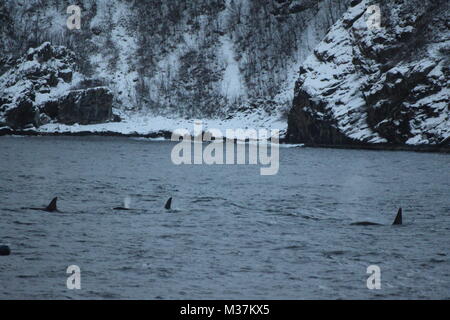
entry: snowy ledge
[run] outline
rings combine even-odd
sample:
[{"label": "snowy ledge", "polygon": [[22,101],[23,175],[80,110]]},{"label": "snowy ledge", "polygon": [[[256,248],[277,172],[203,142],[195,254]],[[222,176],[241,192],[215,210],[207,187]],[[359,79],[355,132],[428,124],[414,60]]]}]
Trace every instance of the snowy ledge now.
[{"label": "snowy ledge", "polygon": [[[97,124],[83,125],[68,125],[56,123],[49,123],[38,128],[32,127],[27,129],[15,130],[8,127],[0,128],[0,135],[32,135],[53,136],[58,135],[85,136],[89,135],[110,136],[140,137],[145,138],[162,138],[170,140],[173,132],[181,129],[185,130],[194,136],[194,125],[200,123],[202,132],[206,132],[214,129],[219,131],[227,138],[226,130],[254,130],[259,133],[260,131],[269,133],[273,130],[278,130],[280,140],[284,139],[285,134],[287,127],[286,121],[273,117],[262,117],[259,115],[239,114],[230,119],[172,119],[161,116],[145,116],[139,115],[125,116],[121,114],[123,120],[119,122],[110,122]],[[239,134],[233,138],[237,140],[247,140],[244,134],[241,138]]]}]

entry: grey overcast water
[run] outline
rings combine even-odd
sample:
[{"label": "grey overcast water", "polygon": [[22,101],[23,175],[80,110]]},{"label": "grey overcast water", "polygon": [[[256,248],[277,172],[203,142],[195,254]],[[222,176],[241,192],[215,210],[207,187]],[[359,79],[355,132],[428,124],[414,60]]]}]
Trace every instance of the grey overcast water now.
[{"label": "grey overcast water", "polygon": [[[259,166],[241,165],[173,165],[170,156],[174,143],[105,137],[0,137],[0,244],[10,245],[12,252],[10,256],[0,256],[0,298],[5,299],[261,299],[398,299],[403,298],[450,299],[450,158],[449,154],[301,148],[280,148],[280,172],[274,176],[259,176]],[[68,265],[78,265],[81,270],[81,290],[69,290],[66,286]],[[366,285],[368,265],[378,265],[381,270],[381,290],[369,290]],[[20,208],[46,206],[54,196],[59,196],[59,213],[38,212]],[[403,207],[403,226],[390,226],[399,206]],[[120,206],[126,196],[130,196],[132,211],[113,211],[113,207]],[[356,221],[372,221],[386,225],[366,227],[349,225]],[[165,200],[173,196],[173,211],[163,210]]]}]

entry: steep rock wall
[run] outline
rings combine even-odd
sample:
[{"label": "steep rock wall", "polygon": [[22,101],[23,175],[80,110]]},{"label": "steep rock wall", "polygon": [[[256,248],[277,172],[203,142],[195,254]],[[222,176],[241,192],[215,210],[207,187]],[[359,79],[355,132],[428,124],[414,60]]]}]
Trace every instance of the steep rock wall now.
[{"label": "steep rock wall", "polygon": [[[291,141],[321,144],[374,144],[378,143],[419,145],[424,144],[448,144],[450,135],[449,103],[450,81],[449,72],[450,42],[448,1],[409,0],[405,1],[355,1],[343,18],[339,20],[300,68],[300,76],[296,85],[294,103],[289,115],[287,139]],[[380,9],[381,28],[366,25],[373,13],[367,10],[372,4],[378,4]]]}]

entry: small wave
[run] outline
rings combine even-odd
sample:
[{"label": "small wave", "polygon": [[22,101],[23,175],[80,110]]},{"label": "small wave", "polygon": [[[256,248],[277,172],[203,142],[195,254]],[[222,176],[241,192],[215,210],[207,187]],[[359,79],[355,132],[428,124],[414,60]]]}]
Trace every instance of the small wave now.
[{"label": "small wave", "polygon": [[[240,209],[251,209],[251,208],[240,205],[233,202],[229,202],[229,205],[236,207]],[[265,210],[268,211],[270,210]]]},{"label": "small wave", "polygon": [[204,197],[199,197],[191,201],[191,203],[195,203],[208,202],[216,200],[225,200],[224,198],[218,197],[212,197],[206,196]]},{"label": "small wave", "polygon": [[431,261],[429,262],[434,263],[443,263],[447,261],[443,259],[437,259],[433,258],[429,260]]},{"label": "small wave", "polygon": [[345,253],[345,251],[341,250],[336,250],[334,251],[324,251],[323,254],[328,256],[329,255],[344,255]]},{"label": "small wave", "polygon": [[3,137],[12,138],[24,138],[28,136],[24,135],[17,135],[11,134],[13,135],[6,135]]},{"label": "small wave", "polygon": [[276,248],[275,250],[285,249],[288,250],[295,250],[304,249],[304,246],[300,245],[288,245],[290,246],[280,247]]},{"label": "small wave", "polygon": [[238,140],[237,139],[236,144],[255,145],[266,145],[271,147],[286,148],[301,148],[306,146],[303,144],[294,144],[276,143],[272,143],[268,141],[264,140],[252,140],[248,141],[242,140]]},{"label": "small wave", "polygon": [[[282,216],[295,217],[299,217],[299,214],[291,212],[284,212],[279,214]],[[272,212],[274,212],[273,209]],[[278,211],[277,209],[276,211]]]},{"label": "small wave", "polygon": [[8,212],[22,212],[22,210],[28,209],[26,208],[15,209],[7,208],[3,208],[0,210]]},{"label": "small wave", "polygon": [[319,221],[320,219],[316,217],[305,215],[301,215],[300,217],[306,220],[308,220]]},{"label": "small wave", "polygon": [[139,141],[143,141],[150,142],[148,141],[157,142],[166,141],[170,141],[170,140],[163,137],[148,138],[144,137],[132,137],[131,140]]},{"label": "small wave", "polygon": [[279,147],[282,148],[301,148],[306,146],[303,144],[279,144]]},{"label": "small wave", "polygon": [[28,226],[33,225],[36,223],[32,223],[17,221],[13,221],[14,224],[22,225],[26,225]]}]

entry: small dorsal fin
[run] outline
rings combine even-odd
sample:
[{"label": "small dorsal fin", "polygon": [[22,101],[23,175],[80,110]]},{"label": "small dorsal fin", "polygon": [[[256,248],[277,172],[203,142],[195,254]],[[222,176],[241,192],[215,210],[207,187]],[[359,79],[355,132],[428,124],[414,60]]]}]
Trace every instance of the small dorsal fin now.
[{"label": "small dorsal fin", "polygon": [[50,202],[51,203],[47,206],[46,211],[52,212],[57,210],[57,202],[58,198],[56,197]]},{"label": "small dorsal fin", "polygon": [[402,225],[402,208],[399,208],[397,215],[393,223],[393,225]]},{"label": "small dorsal fin", "polygon": [[173,197],[169,198],[165,205],[165,209],[169,210],[170,209],[171,209],[172,198]]}]

